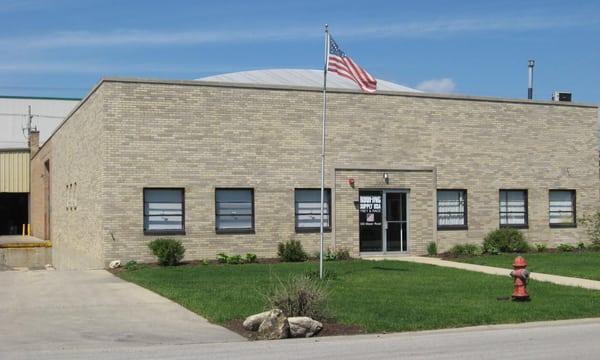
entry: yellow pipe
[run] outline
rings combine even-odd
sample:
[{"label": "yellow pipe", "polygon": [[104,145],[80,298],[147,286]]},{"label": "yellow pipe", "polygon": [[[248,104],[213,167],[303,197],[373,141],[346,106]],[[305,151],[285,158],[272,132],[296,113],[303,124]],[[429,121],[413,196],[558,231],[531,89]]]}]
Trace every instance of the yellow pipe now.
[{"label": "yellow pipe", "polygon": [[27,224],[27,236],[30,237],[31,235],[31,224]]}]

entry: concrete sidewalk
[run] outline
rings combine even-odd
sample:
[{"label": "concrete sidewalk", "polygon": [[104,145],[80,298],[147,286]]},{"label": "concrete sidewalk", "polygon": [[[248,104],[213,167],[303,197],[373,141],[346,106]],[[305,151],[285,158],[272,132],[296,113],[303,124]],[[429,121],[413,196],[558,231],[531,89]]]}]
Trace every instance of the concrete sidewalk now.
[{"label": "concrete sidewalk", "polygon": [[[411,262],[452,268],[478,272],[495,275],[509,276],[511,269],[471,264],[444,260],[432,257],[408,256],[395,256],[391,257],[381,256],[375,257],[366,257],[367,260],[391,260]],[[532,272],[530,278],[537,281],[548,282],[561,285],[585,288],[585,289],[600,290],[600,281],[540,273]]]},{"label": "concrete sidewalk", "polygon": [[74,349],[115,349],[134,346],[141,347],[164,344],[220,343],[234,341],[247,341],[243,337],[220,326],[215,325],[177,304],[137,285],[124,281],[104,270],[90,271],[13,271],[0,272],[0,358],[5,359],[4,352],[63,350]]}]

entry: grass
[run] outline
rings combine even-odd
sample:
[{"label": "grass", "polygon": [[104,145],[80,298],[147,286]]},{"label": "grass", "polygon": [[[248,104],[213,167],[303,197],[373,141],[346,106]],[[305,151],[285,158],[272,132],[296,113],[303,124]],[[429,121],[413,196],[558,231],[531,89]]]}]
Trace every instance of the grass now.
[{"label": "grass", "polygon": [[[523,255],[527,261],[529,270],[535,272],[584,278],[595,280],[600,280],[600,252],[583,252],[576,251],[572,252],[564,252],[528,253]],[[509,269],[514,259],[518,255],[514,254],[502,254],[498,255],[493,255],[459,258],[452,260],[475,264],[501,267]]]},{"label": "grass", "polygon": [[[510,295],[513,289],[510,278],[420,264],[391,261],[356,261],[329,262],[324,265],[338,274],[337,279],[330,282],[331,290],[329,313],[340,323],[359,326],[370,332],[417,330],[468,326],[474,325],[590,317],[600,317],[600,292],[531,281],[528,288],[533,300],[527,303],[518,303],[510,301],[498,301],[497,297]],[[291,274],[299,274],[319,268],[316,262],[301,263],[189,266],[164,268],[148,267],[132,271],[122,271],[117,276],[152,290],[217,323],[223,324],[233,319],[242,319],[247,316],[264,310],[264,292],[278,277],[283,279]]]}]

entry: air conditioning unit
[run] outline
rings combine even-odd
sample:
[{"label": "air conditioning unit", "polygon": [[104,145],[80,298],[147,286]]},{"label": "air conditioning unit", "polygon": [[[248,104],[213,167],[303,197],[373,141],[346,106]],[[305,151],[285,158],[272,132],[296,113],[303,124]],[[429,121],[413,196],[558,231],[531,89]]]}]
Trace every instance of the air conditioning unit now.
[{"label": "air conditioning unit", "polygon": [[568,92],[556,91],[554,91],[552,97],[552,99],[553,101],[570,102],[572,101],[572,93]]}]

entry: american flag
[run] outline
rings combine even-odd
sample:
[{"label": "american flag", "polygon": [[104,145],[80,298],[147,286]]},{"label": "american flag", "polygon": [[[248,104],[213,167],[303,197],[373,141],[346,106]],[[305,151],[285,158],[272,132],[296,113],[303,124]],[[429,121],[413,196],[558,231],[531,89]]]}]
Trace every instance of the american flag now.
[{"label": "american flag", "polygon": [[357,83],[362,90],[369,93],[373,93],[376,91],[377,83],[376,79],[373,77],[365,70],[357,64],[348,56],[343,52],[331,36],[330,35],[329,47],[328,66],[327,70],[336,73]]}]

